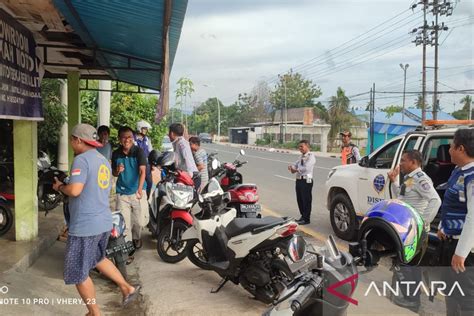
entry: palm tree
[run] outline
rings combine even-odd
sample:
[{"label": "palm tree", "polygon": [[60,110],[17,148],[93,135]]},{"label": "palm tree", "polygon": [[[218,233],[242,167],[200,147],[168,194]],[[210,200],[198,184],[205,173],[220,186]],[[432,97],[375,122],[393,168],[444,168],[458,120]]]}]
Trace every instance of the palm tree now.
[{"label": "palm tree", "polygon": [[[474,116],[473,110],[471,106],[472,103],[472,98],[470,95],[465,95],[459,102],[463,105],[461,109],[452,113],[453,116],[457,119],[467,119],[471,118],[471,120]],[[469,118],[469,109],[471,107],[471,115]]]},{"label": "palm tree", "polygon": [[331,129],[329,134],[331,138],[334,138],[341,129],[348,126],[352,120],[352,116],[349,112],[349,106],[350,102],[349,98],[345,95],[345,91],[340,87],[338,87],[336,95],[331,97],[330,102],[328,114],[329,114],[329,122],[331,126]]}]

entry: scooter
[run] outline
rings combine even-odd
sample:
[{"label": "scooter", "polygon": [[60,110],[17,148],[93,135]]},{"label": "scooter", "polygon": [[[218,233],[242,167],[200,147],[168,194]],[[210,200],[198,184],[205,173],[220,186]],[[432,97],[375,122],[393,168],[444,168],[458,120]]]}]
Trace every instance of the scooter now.
[{"label": "scooter", "polygon": [[187,172],[175,169],[174,152],[166,152],[162,154],[152,151],[149,156],[149,161],[150,165],[161,168],[163,172],[162,178],[155,191],[151,193],[149,200],[149,208],[150,218],[148,226],[152,234],[157,240],[157,250],[158,254],[162,260],[168,263],[176,263],[186,258],[186,243],[181,240],[181,236],[188,227],[192,225],[193,219],[190,213],[194,203],[194,182]]},{"label": "scooter", "polygon": [[[297,229],[297,224],[293,219],[287,218],[266,217],[259,219],[236,218],[237,212],[233,207],[206,219],[194,218],[193,225],[185,231],[180,240],[187,242],[187,250],[188,254],[192,253],[195,244],[200,243],[207,256],[207,269],[212,270],[219,274],[223,279],[220,285],[213,293],[217,293],[229,280],[236,284],[240,284],[257,299],[265,303],[271,303],[277,298],[294,276],[285,260],[287,246]],[[200,205],[210,202],[219,194],[223,194],[223,203],[229,203],[231,194],[223,192],[221,188],[217,188],[216,192],[210,192],[206,195],[198,195]],[[215,186],[215,179],[211,185]]]},{"label": "scooter", "polygon": [[8,195],[4,193],[0,193],[0,236],[2,236],[7,233],[10,229],[13,223],[13,215],[11,209],[11,205],[13,204],[12,195]]},{"label": "scooter", "polygon": [[[212,157],[208,167],[211,171],[210,174],[210,178],[214,177],[217,178],[223,190],[231,194],[231,200],[228,205],[230,207],[234,207],[237,211],[237,217],[252,218],[261,218],[261,205],[257,203],[259,199],[256,184],[244,184],[242,174],[237,171],[237,169],[247,163],[246,161],[239,161],[238,157],[246,155],[244,150],[240,150],[240,153],[232,163],[226,163],[222,164],[215,158],[215,154],[211,154]],[[203,193],[209,192],[208,191],[205,186]]]},{"label": "scooter", "polygon": [[54,183],[54,179],[55,177],[62,181],[67,177],[66,173],[52,166],[49,156],[44,152],[40,151],[37,162],[38,172],[38,186],[37,190],[38,202],[38,208],[42,211],[46,211],[45,216],[51,210],[58,206],[58,205],[63,199],[63,195],[59,192],[54,190],[52,187]]},{"label": "scooter", "polygon": [[120,211],[112,212],[112,217],[113,227],[110,234],[106,250],[106,257],[114,263],[125,279],[128,277],[126,266],[126,262],[128,258],[132,255],[135,250],[135,248],[132,241],[125,241],[124,233],[126,229],[126,226],[124,218]]}]

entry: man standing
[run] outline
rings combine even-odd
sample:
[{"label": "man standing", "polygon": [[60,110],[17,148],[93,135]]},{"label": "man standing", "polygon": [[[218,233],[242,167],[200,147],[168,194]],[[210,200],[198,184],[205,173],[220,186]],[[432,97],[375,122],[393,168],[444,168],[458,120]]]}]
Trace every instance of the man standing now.
[{"label": "man standing", "polygon": [[95,148],[102,146],[97,140],[97,134],[95,128],[87,124],[79,124],[72,129],[70,142],[76,156],[73,161],[70,174],[70,180],[68,184],[64,184],[56,178],[53,188],[69,197],[69,220],[68,224],[69,230],[66,247],[64,269],[64,279],[66,284],[75,284],[78,291],[89,311],[88,315],[100,315],[99,305],[97,304],[94,285],[89,275],[91,269],[96,268],[119,286],[123,296],[123,305],[127,304],[137,296],[140,287],[128,284],[113,263],[104,256],[112,226],[112,218],[109,208],[109,194],[111,187],[111,171],[109,162]]},{"label": "man standing", "polygon": [[[117,207],[123,214],[127,228],[128,233],[126,237],[128,241],[132,238],[135,248],[139,249],[142,245],[141,236],[142,228],[147,225],[149,216],[147,202],[145,177],[147,160],[142,149],[134,145],[133,130],[128,127],[121,127],[118,132],[120,147],[112,153],[112,165],[113,175],[119,178],[116,183],[117,201]],[[131,228],[131,234],[129,233]]]},{"label": "man standing", "polygon": [[102,145],[102,147],[97,148],[98,152],[100,152],[109,162],[111,161],[112,151],[112,147],[110,143],[109,144],[110,131],[109,127],[105,125],[103,125],[99,127],[97,132],[98,132],[99,141]]},{"label": "man standing", "polygon": [[[189,142],[185,140],[183,136],[184,132],[184,128],[182,124],[174,123],[169,126],[169,133],[168,135],[173,145],[173,149],[175,154],[176,160],[176,166],[177,168],[186,172],[192,177],[199,172],[196,165],[191,149]],[[195,188],[197,189],[200,187],[201,179],[200,177],[195,177]]]},{"label": "man standing", "polygon": [[437,235],[440,240],[441,254],[441,266],[452,266],[448,271],[444,271],[443,275],[447,290],[451,289],[457,281],[464,294],[463,296],[458,290],[445,297],[446,307],[446,315],[474,315],[474,128],[456,130],[450,149],[451,161],[457,166],[453,171],[448,181],[448,186],[446,190],[441,208],[441,217],[439,229]]},{"label": "man standing", "polygon": [[197,167],[200,173],[201,180],[200,191],[207,183],[209,178],[207,165],[208,163],[208,159],[206,151],[202,148],[200,146],[200,139],[197,137],[191,137],[189,140],[190,146],[193,153],[194,159]]},{"label": "man standing", "polygon": [[296,191],[297,201],[301,217],[297,222],[298,224],[303,225],[309,224],[310,220],[312,205],[313,172],[313,170],[316,160],[314,155],[310,151],[310,143],[306,140],[301,140],[298,145],[298,148],[302,155],[298,161],[293,165],[288,166],[288,169],[291,173],[296,174]]},{"label": "man standing", "polygon": [[[420,215],[423,218],[425,226],[424,228],[427,233],[430,231],[430,224],[435,218],[441,204],[441,199],[436,191],[430,178],[421,170],[422,156],[420,152],[416,150],[411,150],[403,153],[400,161],[400,165],[393,170],[387,173],[391,183],[391,188],[392,196],[401,200],[412,206]],[[399,281],[421,281],[421,268],[415,266],[420,262],[423,252],[413,265],[398,265],[394,270],[395,279]],[[403,293],[405,289],[402,288],[402,295],[394,296],[392,298],[395,304],[417,311],[420,305],[420,295],[408,295],[408,293]],[[401,186],[395,181],[401,171],[405,175]],[[428,239],[422,241],[427,243]]]},{"label": "man standing", "polygon": [[356,163],[361,159],[359,150],[357,146],[355,144],[351,143],[351,132],[347,131],[345,131],[340,133],[342,142],[343,144],[341,150],[341,155],[342,163],[343,165]]}]

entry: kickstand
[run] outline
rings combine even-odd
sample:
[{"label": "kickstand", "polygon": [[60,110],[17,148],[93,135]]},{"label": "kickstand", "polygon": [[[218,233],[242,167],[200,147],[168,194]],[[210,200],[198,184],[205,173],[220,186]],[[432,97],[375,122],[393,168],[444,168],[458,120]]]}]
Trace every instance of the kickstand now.
[{"label": "kickstand", "polygon": [[211,292],[211,293],[215,294],[213,293],[218,293],[224,286],[228,281],[230,279],[226,278],[223,278],[220,283],[217,289],[216,290],[212,289]]}]

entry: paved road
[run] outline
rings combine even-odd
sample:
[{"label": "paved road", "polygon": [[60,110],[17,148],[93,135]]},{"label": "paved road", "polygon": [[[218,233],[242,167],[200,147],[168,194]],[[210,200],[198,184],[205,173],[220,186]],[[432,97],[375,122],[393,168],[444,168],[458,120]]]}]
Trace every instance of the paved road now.
[{"label": "paved road", "polygon": [[[298,159],[298,155],[272,152],[265,152],[254,150],[246,149],[246,154],[243,159],[249,162],[238,170],[243,174],[244,181],[257,184],[260,197],[260,203],[269,210],[282,216],[291,216],[298,219],[300,216],[297,205],[295,190],[295,179],[293,175],[288,172],[287,167],[290,163],[294,163]],[[333,158],[317,158],[316,165],[314,172],[313,201],[311,223],[304,228],[308,228],[319,236],[326,236],[333,233],[330,222],[324,194],[324,184],[331,168],[339,164],[339,159]],[[207,144],[203,146],[208,153],[214,152],[218,152],[219,159],[226,162],[234,160],[240,149],[228,146],[212,144],[212,145]]]}]

